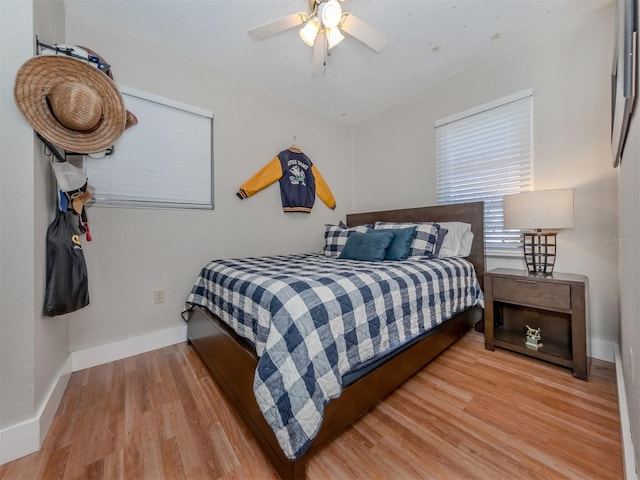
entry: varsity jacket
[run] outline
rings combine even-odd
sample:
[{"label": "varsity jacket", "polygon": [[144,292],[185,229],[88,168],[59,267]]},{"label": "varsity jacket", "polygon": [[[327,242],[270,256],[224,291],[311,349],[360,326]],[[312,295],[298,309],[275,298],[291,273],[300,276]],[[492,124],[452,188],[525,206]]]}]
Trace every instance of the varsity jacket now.
[{"label": "varsity jacket", "polygon": [[240,187],[236,195],[241,199],[247,198],[279,180],[283,208],[284,212],[299,212],[310,213],[317,195],[329,208],[334,209],[336,204],[333,194],[317,168],[305,154],[296,147],[292,146],[281,152],[243,184]]}]

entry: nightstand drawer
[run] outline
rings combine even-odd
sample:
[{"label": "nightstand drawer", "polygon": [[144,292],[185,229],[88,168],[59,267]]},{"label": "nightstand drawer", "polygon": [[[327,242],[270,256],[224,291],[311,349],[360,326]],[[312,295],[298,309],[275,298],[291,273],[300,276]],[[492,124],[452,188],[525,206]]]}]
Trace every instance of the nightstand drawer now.
[{"label": "nightstand drawer", "polygon": [[566,284],[542,283],[535,280],[493,277],[493,295],[496,300],[504,299],[516,303],[569,311],[571,309],[570,298],[570,286]]}]

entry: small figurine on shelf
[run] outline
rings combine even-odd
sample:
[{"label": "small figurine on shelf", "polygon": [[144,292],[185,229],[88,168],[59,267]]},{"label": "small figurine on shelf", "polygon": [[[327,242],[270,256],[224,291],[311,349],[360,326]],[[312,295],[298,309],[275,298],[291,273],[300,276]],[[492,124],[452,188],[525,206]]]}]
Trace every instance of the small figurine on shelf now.
[{"label": "small figurine on shelf", "polygon": [[526,325],[527,330],[526,334],[526,338],[525,347],[536,350],[544,346],[542,345],[541,340],[540,328],[532,328]]}]

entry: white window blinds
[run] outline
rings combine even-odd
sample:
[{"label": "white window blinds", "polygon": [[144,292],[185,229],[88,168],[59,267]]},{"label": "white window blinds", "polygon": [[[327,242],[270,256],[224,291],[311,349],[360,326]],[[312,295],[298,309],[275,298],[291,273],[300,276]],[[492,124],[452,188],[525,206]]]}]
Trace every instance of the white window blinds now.
[{"label": "white window blinds", "polygon": [[172,208],[213,208],[213,185],[212,181],[213,163],[212,127],[213,113],[128,88],[122,86],[121,91],[127,108],[137,116],[138,124],[125,131],[115,144],[113,154],[97,159],[85,156],[85,171],[97,205]]},{"label": "white window blinds", "polygon": [[450,204],[484,200],[485,245],[488,250],[515,249],[521,245],[520,230],[504,230],[503,225],[503,206],[502,199],[504,195],[530,190],[532,186],[532,125],[533,103],[532,91],[528,90],[436,122],[437,178],[437,204]]}]

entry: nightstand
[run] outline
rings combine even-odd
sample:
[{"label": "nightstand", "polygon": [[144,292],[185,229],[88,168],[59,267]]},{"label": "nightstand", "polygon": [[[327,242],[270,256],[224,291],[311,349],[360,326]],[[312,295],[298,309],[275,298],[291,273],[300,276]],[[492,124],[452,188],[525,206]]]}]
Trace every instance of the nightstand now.
[{"label": "nightstand", "polygon": [[[490,350],[499,347],[572,369],[574,377],[587,381],[590,360],[587,351],[588,317],[587,312],[588,278],[581,275],[556,273],[546,276],[530,274],[525,270],[516,270],[499,268],[485,273],[484,278],[485,310],[485,347]],[[540,330],[540,340],[542,345],[536,348],[526,345],[527,326]]]}]

